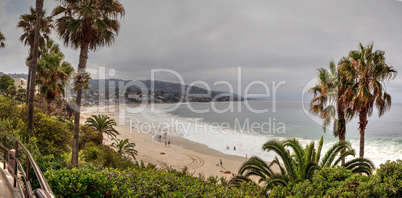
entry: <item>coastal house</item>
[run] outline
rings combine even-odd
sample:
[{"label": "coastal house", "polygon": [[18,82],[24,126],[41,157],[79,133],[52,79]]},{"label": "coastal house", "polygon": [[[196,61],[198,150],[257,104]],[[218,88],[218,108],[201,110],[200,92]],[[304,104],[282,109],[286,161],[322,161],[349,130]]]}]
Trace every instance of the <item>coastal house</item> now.
[{"label": "coastal house", "polygon": [[22,88],[27,89],[27,80],[26,80],[23,78],[13,78],[14,80],[14,84],[17,89]]},{"label": "coastal house", "polygon": [[[13,78],[14,80],[14,84],[17,90],[21,88],[26,89],[27,89],[28,81],[23,78]],[[39,86],[35,86],[35,93],[38,94],[39,92]]]}]

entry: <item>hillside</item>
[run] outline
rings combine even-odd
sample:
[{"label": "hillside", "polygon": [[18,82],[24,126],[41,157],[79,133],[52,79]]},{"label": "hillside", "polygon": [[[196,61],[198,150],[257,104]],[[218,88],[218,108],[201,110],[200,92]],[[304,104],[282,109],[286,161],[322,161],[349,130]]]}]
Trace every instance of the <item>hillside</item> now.
[{"label": "hillside", "polygon": [[[180,94],[182,91],[182,85],[178,83],[174,83],[162,81],[154,81],[154,90],[157,92],[163,92],[167,94]],[[106,83],[105,84],[105,88],[108,89],[109,87],[110,82],[114,82],[114,84],[116,88],[119,86],[119,82],[124,81],[124,85],[130,82],[129,80],[115,79],[110,79],[102,80],[101,82],[97,79],[93,79],[90,83],[90,90],[99,90],[99,83]],[[198,86],[192,86],[189,92],[191,94],[208,94],[208,90],[204,88],[196,87]],[[220,94],[226,95],[230,95],[230,93],[221,91],[215,91],[211,90],[211,95],[212,97],[216,96]],[[139,81],[144,84],[148,90],[150,90],[152,81],[150,80],[146,80],[142,81]],[[189,89],[189,85],[185,85],[185,89],[186,91]],[[237,94],[233,94],[234,98],[239,96]],[[135,87],[136,90],[139,87]]]},{"label": "hillside", "polygon": [[9,73],[11,74],[7,74],[13,78],[22,78],[26,80],[28,79],[28,74],[22,73],[15,73],[13,74]]}]

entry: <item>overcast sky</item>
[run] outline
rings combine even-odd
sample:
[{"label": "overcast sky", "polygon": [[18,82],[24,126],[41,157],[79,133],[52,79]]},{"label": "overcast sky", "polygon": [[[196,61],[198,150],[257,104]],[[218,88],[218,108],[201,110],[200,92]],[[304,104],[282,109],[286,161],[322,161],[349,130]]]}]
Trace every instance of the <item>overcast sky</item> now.
[{"label": "overcast sky", "polygon": [[[402,72],[402,2],[394,0],[356,0],[334,1],[279,0],[273,1],[265,0],[122,0],[127,15],[122,19],[120,32],[113,45],[90,53],[87,68],[95,69],[102,67],[115,70],[114,78],[120,78],[128,80],[143,80],[151,78],[151,69],[171,69],[179,73],[187,84],[198,80],[206,81],[212,90],[227,90],[224,85],[214,86],[214,82],[225,80],[233,84],[234,92],[239,93],[237,68],[242,67],[241,93],[251,81],[262,81],[269,85],[272,97],[272,82],[286,81],[286,84],[278,88],[277,98],[281,100],[300,101],[304,86],[317,75],[316,68],[327,67],[330,60],[338,61],[342,56],[346,56],[350,50],[356,49],[359,42],[366,44],[374,41],[374,48],[386,51],[386,61]],[[18,39],[23,31],[15,28],[21,14],[28,13],[30,5],[34,5],[35,0],[0,0],[0,31],[6,36],[6,48],[0,50],[0,71],[7,73],[27,73],[25,62],[29,50]],[[387,90],[393,97],[394,102],[402,102],[402,73],[396,79],[387,84]],[[66,59],[76,67],[78,63],[79,52],[63,47]],[[156,73],[157,80],[179,81],[174,75],[166,73]],[[49,14],[57,4],[56,1],[45,0],[45,7]],[[263,93],[261,87],[254,86],[253,93]],[[61,44],[55,32],[52,37]]]}]

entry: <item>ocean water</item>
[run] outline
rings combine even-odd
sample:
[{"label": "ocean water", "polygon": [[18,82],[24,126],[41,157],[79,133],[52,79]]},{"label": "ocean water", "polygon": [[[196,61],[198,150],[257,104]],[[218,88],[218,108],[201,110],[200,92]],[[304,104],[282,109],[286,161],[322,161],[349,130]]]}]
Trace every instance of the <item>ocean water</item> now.
[{"label": "ocean water", "polygon": [[[248,157],[255,155],[269,161],[274,158],[275,153],[261,150],[263,144],[272,138],[281,139],[295,137],[305,145],[313,141],[318,142],[320,138],[324,136],[324,149],[322,155],[338,139],[333,136],[330,125],[325,133],[321,126],[321,120],[308,113],[309,104],[298,102],[275,102],[259,100],[244,102],[195,103],[184,103],[175,107],[171,104],[164,104],[147,107],[141,114],[151,128],[162,133],[167,132],[173,135],[179,135],[189,140],[204,144],[211,148],[224,153]],[[365,151],[365,157],[370,159],[378,166],[388,160],[402,159],[402,104],[393,104],[391,110],[379,118],[376,110],[371,117],[366,130]],[[359,141],[358,120],[354,119],[347,124],[347,130],[346,139],[351,142],[357,157],[359,152]]]}]

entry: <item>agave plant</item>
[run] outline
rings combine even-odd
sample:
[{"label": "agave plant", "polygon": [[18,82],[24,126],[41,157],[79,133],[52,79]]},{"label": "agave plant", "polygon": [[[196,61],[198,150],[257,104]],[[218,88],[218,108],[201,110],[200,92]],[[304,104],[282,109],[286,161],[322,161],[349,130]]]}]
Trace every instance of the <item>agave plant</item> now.
[{"label": "agave plant", "polygon": [[132,143],[127,139],[124,140],[118,139],[113,138],[113,142],[114,141],[111,145],[112,147],[116,149],[117,153],[118,153],[125,156],[130,156],[135,160],[136,160],[135,156],[138,154],[137,150],[134,149],[135,145],[135,143]]},{"label": "agave plant", "polygon": [[109,116],[101,115],[92,115],[91,117],[87,118],[86,122],[86,126],[87,125],[91,127],[95,130],[98,131],[103,134],[105,133],[106,134],[110,137],[108,138],[114,138],[120,133],[113,127],[117,125],[114,119],[110,119]]},{"label": "agave plant", "polygon": [[[295,183],[305,180],[311,180],[317,170],[326,167],[335,167],[344,159],[348,156],[355,156],[355,152],[350,143],[346,141],[337,142],[328,150],[321,159],[321,154],[323,143],[323,137],[319,142],[318,147],[316,150],[314,141],[305,147],[302,146],[299,141],[293,138],[281,141],[275,140],[271,140],[265,143],[262,148],[267,152],[274,151],[279,157],[281,161],[276,157],[268,164],[258,157],[254,156],[242,165],[237,176],[234,177],[231,181],[231,186],[239,186],[244,181],[250,181],[249,176],[255,176],[259,178],[258,183],[261,184],[266,191],[277,185],[287,186],[290,182]],[[346,162],[343,166],[355,173],[365,173],[369,175],[374,168],[373,162],[368,159],[362,158],[356,158]],[[274,172],[273,166],[278,166],[280,171]],[[343,149],[345,149],[344,153],[340,154]]]}]

